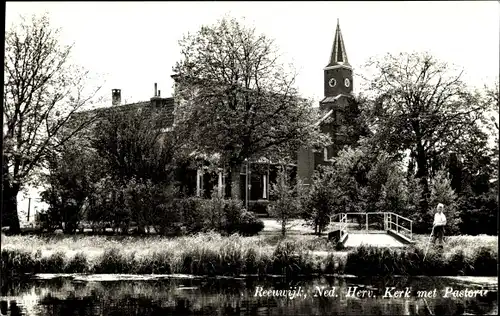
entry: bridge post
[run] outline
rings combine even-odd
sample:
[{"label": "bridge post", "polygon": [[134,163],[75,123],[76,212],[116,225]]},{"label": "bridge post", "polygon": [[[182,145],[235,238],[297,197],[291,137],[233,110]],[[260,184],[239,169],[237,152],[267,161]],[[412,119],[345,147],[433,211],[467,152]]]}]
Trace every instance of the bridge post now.
[{"label": "bridge post", "polygon": [[366,229],[368,232],[368,213],[366,213]]},{"label": "bridge post", "polygon": [[410,221],[410,238],[412,241],[412,221]]},{"label": "bridge post", "polygon": [[400,233],[399,232],[399,226],[398,221],[399,215],[396,214],[396,232]]}]

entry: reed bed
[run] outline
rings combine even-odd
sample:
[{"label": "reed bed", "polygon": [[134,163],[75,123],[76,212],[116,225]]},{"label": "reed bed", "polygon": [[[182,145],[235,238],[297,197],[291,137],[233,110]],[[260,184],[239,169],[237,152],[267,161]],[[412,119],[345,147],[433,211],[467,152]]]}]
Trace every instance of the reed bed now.
[{"label": "reed bed", "polygon": [[82,237],[69,238],[55,237],[47,238],[31,236],[4,236],[2,252],[2,273],[104,273],[161,274],[228,275],[253,274],[308,274],[318,270],[314,265],[315,260],[308,260],[307,242],[290,240],[269,241],[265,238],[257,237],[243,237],[236,235],[225,237],[215,233],[207,233],[188,237],[170,238],[153,237],[147,238],[136,238]]},{"label": "reed bed", "polygon": [[396,249],[368,247],[359,247],[348,254],[345,272],[349,274],[364,275],[403,275],[462,276],[498,276],[498,252],[497,247],[498,241],[496,236],[451,236],[447,241],[442,250],[431,245],[427,250],[427,243],[417,242],[415,246],[403,249]]},{"label": "reed bed", "polygon": [[205,233],[196,235],[176,238],[148,237],[144,238],[130,237],[107,237],[103,236],[75,237],[2,236],[1,270],[2,274],[12,276],[24,273],[111,273],[134,274],[180,274],[232,276],[250,274],[304,275],[315,273],[328,274],[381,275],[477,275],[488,276],[497,275],[497,240],[491,236],[481,237],[465,236],[449,237],[443,252],[431,247],[424,261],[425,243],[420,241],[413,247],[402,249],[360,247],[343,252],[336,252],[326,239],[309,236],[291,236],[284,239],[270,235],[264,236],[242,237],[238,235],[222,236],[216,233]]}]

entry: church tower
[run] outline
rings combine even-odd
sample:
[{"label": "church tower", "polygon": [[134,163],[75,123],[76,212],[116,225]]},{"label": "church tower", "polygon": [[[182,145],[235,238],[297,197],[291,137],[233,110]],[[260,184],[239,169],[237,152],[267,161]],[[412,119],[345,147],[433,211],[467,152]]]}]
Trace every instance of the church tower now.
[{"label": "church tower", "polygon": [[324,80],[324,97],[320,102],[321,119],[317,123],[323,133],[330,135],[333,142],[321,151],[314,150],[310,148],[300,148],[298,153],[297,166],[298,177],[307,185],[311,183],[313,174],[318,165],[329,164],[331,160],[343,146],[350,143],[348,135],[348,126],[353,122],[348,122],[351,118],[353,113],[351,104],[353,87],[353,69],[349,63],[338,19],[331,52],[329,58],[329,62],[323,70]]},{"label": "church tower", "polygon": [[345,47],[338,19],[337,21],[337,25],[333,44],[330,56],[329,62],[324,69],[324,99],[320,102],[321,110],[330,110],[333,105],[340,99],[350,96],[353,90],[353,73],[351,65],[349,64]]},{"label": "church tower", "polygon": [[337,25],[328,65],[324,69],[324,97],[320,104],[320,108],[328,120],[321,124],[321,128],[322,132],[330,135],[332,139],[333,143],[325,148],[321,160],[325,162],[332,158],[345,143],[346,139],[346,122],[345,117],[349,110],[349,101],[352,97],[353,85],[353,69],[349,63],[338,19],[337,20]]}]

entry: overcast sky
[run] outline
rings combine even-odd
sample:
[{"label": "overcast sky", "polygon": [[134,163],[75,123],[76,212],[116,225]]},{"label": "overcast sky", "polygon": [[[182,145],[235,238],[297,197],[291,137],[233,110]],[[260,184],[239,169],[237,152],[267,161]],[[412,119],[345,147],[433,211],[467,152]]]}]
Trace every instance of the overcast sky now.
[{"label": "overcast sky", "polygon": [[[244,17],[247,24],[274,39],[284,57],[283,61],[292,62],[299,71],[297,86],[304,96],[313,98],[318,101],[323,95],[323,68],[327,65],[338,17],[349,60],[355,71],[361,72],[361,67],[369,57],[380,54],[419,51],[429,51],[442,60],[455,64],[465,69],[467,80],[474,85],[490,83],[498,77],[499,67],[499,13],[500,6],[498,1],[451,2],[357,2],[138,2],[89,2],[59,3],[53,2],[39,3],[20,2],[6,3],[6,15],[7,27],[21,15],[48,12],[54,26],[62,28],[63,42],[76,44],[73,53],[74,61],[95,73],[100,73],[106,82],[102,90],[109,96],[113,88],[122,89],[122,99],[131,102],[146,100],[153,96],[153,85],[156,81],[163,96],[170,96],[172,92],[172,66],[180,59],[178,41],[186,32],[196,32],[202,25],[214,23],[226,13],[239,19]],[[355,77],[354,86],[359,92],[359,78]]]}]

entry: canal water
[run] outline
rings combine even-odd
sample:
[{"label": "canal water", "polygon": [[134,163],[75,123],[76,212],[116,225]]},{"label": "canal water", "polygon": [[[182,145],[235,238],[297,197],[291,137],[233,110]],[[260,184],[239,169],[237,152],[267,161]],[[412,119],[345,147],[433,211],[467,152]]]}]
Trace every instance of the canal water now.
[{"label": "canal water", "polygon": [[290,280],[279,277],[209,278],[184,275],[155,276],[111,275],[41,275],[11,282],[3,281],[0,299],[1,315],[230,315],[494,315],[498,314],[497,278],[467,277],[458,278],[440,277],[374,277],[370,278],[329,276],[304,278]]}]

